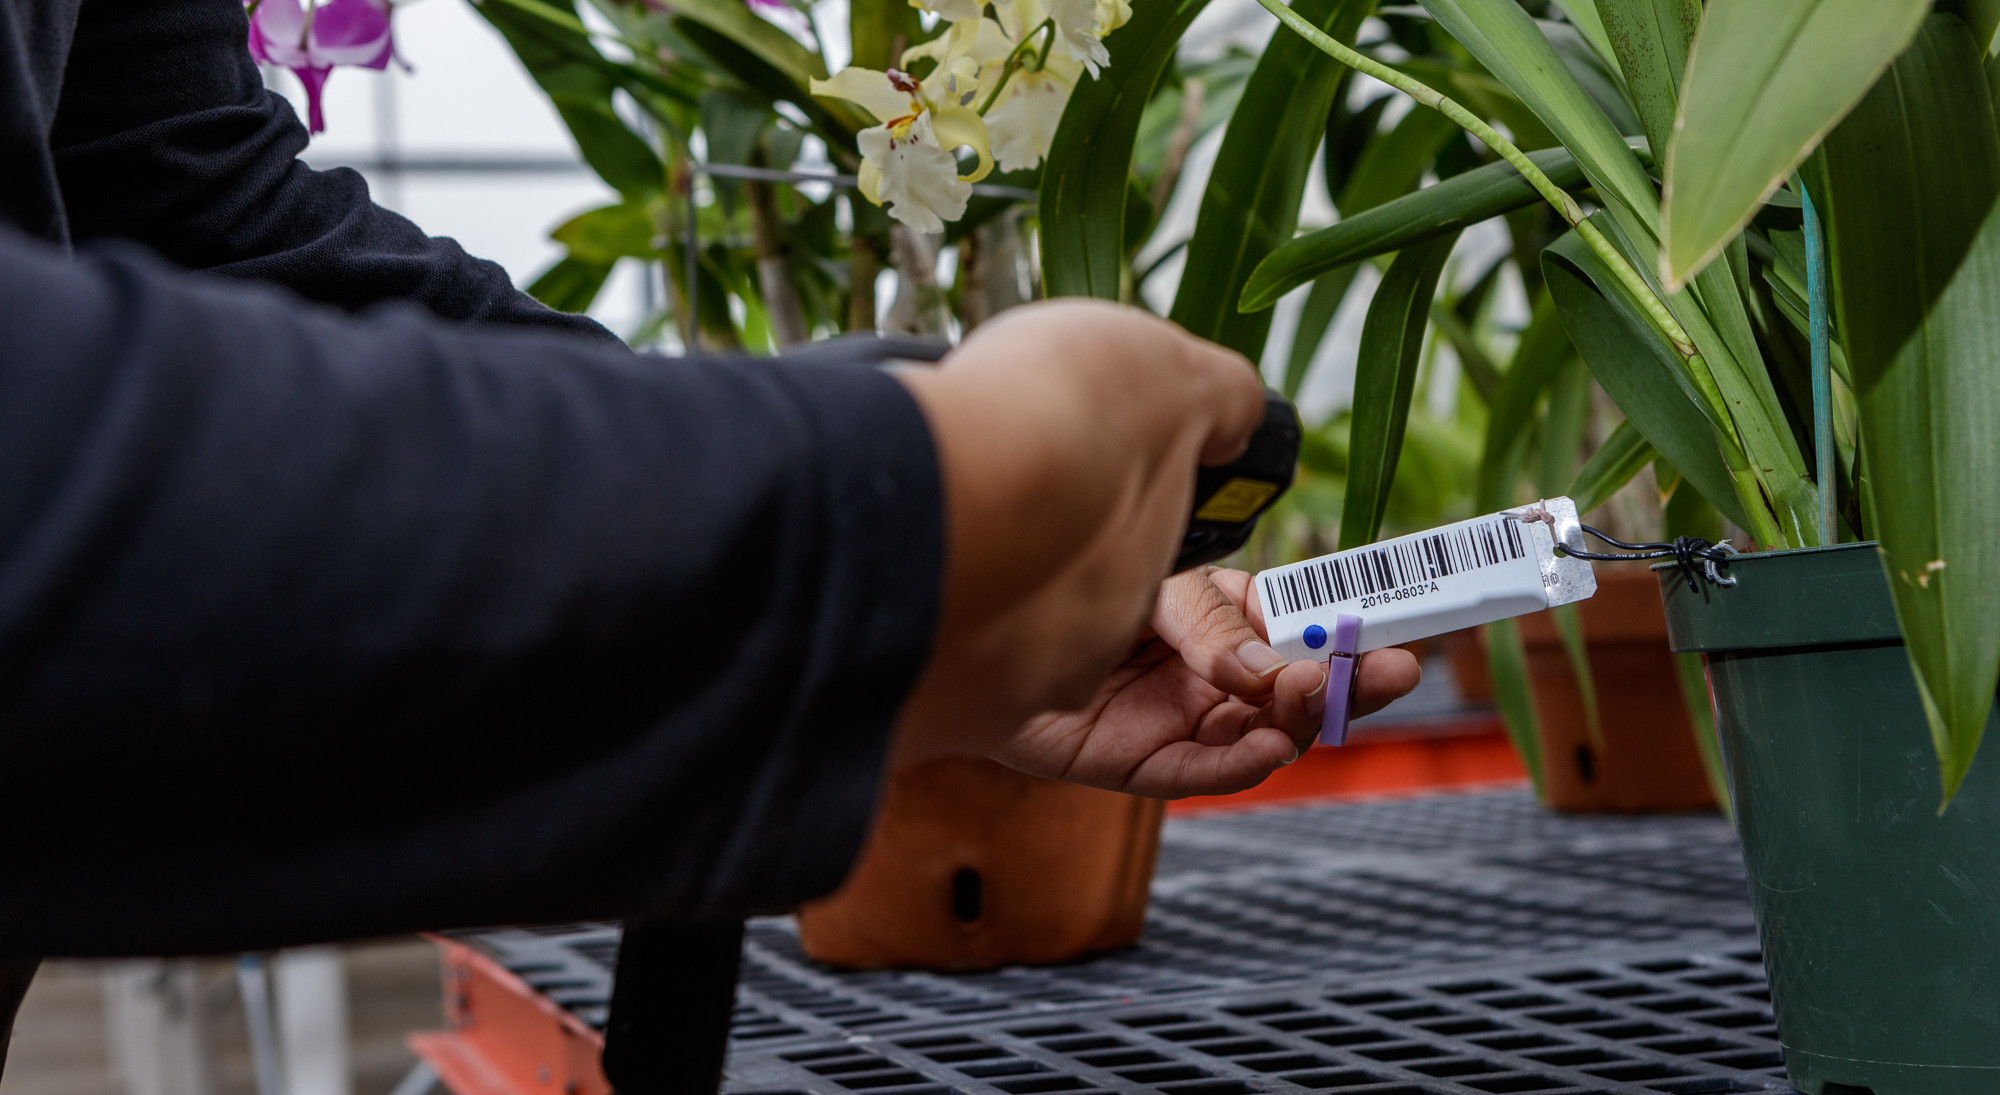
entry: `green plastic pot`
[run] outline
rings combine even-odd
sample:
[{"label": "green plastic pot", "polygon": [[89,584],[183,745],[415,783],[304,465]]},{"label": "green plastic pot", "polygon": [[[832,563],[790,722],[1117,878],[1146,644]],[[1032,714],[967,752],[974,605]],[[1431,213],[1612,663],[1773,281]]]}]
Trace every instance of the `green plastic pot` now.
[{"label": "green plastic pot", "polygon": [[1781,1039],[1792,1083],[1812,1095],[1873,1091],[1877,1095],[1992,1095],[2000,1090],[2000,757],[2000,709],[1988,724],[1989,738],[1950,808],[1940,815],[1941,781],[1919,696],[1902,644],[1883,567],[1873,544],[1739,556],[1728,568],[1737,585],[1690,588],[1676,568],[1659,572],[1672,647],[1703,653]]}]

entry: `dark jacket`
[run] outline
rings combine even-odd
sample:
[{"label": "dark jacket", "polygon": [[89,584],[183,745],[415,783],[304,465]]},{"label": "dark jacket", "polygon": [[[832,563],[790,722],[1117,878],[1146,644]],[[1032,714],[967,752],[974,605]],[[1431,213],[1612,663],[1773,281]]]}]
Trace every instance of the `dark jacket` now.
[{"label": "dark jacket", "polygon": [[354,172],[315,173],[294,161],[307,137],[287,104],[260,86],[238,0],[0,0],[0,954],[104,954],[236,950],[422,928],[612,916],[723,917],[786,905],[835,886],[865,833],[893,714],[924,662],[938,605],[943,546],[935,454],[920,413],[900,385],[869,367],[634,357],[588,321],[550,312],[512,289],[502,271],[374,206]]}]

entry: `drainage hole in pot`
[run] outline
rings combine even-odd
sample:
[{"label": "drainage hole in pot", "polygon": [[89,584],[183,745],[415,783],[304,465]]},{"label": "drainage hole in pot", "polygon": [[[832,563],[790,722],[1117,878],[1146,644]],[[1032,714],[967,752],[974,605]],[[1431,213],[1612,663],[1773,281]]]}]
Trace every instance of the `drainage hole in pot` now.
[{"label": "drainage hole in pot", "polygon": [[961,922],[969,923],[981,917],[983,900],[983,882],[979,872],[971,868],[962,868],[954,874],[952,881],[952,908],[954,917]]},{"label": "drainage hole in pot", "polygon": [[1875,1095],[1873,1088],[1829,1082],[1823,1087],[1823,1095]]},{"label": "drainage hole in pot", "polygon": [[1594,756],[1590,748],[1584,745],[1579,745],[1576,749],[1576,760],[1579,777],[1582,783],[1589,784],[1594,782]]}]

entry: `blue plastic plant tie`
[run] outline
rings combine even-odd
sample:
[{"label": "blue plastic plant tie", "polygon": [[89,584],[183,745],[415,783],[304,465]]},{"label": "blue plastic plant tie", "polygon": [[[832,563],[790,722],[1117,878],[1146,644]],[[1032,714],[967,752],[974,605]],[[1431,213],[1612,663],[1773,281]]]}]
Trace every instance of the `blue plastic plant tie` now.
[{"label": "blue plastic plant tie", "polygon": [[1837,539],[1835,518],[1837,494],[1832,418],[1829,321],[1828,317],[1825,257],[1820,223],[1812,199],[1801,181],[1799,188],[1802,209],[1808,304],[1808,327],[1810,346],[1815,446],[1817,461],[1817,481],[1820,497],[1820,543],[1831,546]]}]

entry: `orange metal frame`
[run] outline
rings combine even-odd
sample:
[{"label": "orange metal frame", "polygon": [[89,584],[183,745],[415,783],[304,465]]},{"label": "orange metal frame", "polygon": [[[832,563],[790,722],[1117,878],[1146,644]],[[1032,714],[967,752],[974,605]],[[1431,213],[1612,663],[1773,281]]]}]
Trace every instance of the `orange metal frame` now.
[{"label": "orange metal frame", "polygon": [[[478,951],[445,938],[433,938],[441,949],[446,1030],[413,1034],[407,1041],[454,1095],[611,1095],[600,1065],[603,1036],[531,989],[526,983]],[[1314,748],[1255,788],[1230,796],[1185,799],[1169,805],[1174,814],[1257,807],[1281,802],[1387,796],[1443,788],[1520,782],[1526,776],[1497,719],[1477,718],[1441,733],[1434,727],[1412,726],[1406,734],[1387,726],[1340,749]]]},{"label": "orange metal frame", "polygon": [[525,982],[483,954],[447,939],[432,937],[442,951],[444,1012],[450,1029],[409,1035],[410,1048],[436,1071],[442,1083],[455,1095],[609,1095],[611,1088],[600,1067],[603,1036],[530,988]]}]

